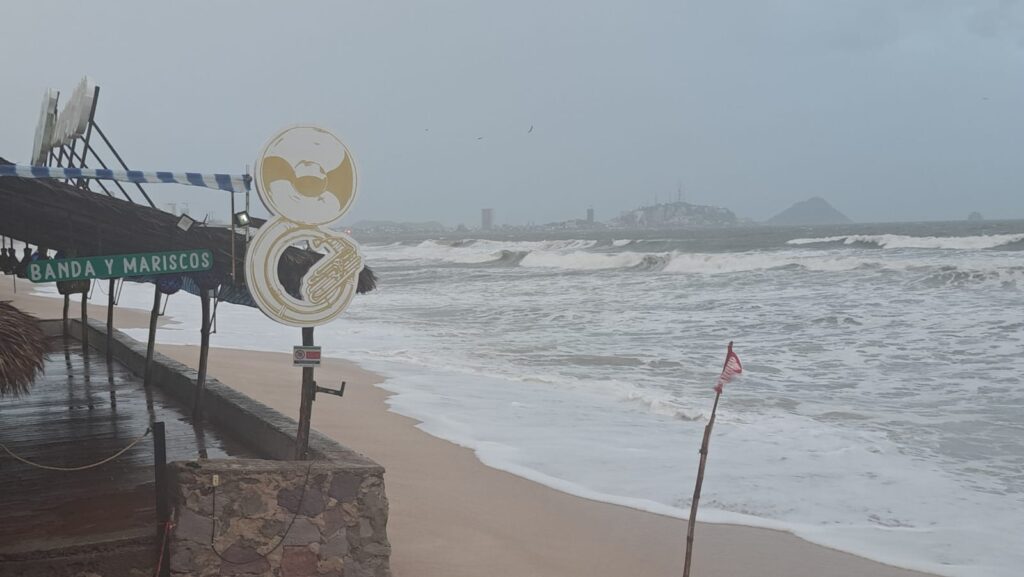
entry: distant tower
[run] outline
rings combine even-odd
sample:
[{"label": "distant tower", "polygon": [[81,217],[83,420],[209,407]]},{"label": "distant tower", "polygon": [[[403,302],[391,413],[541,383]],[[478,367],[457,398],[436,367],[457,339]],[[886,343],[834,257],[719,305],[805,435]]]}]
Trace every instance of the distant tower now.
[{"label": "distant tower", "polygon": [[594,209],[592,208],[588,208],[587,211],[587,217],[586,219],[588,224],[593,224],[594,222]]},{"label": "distant tower", "polygon": [[493,220],[494,212],[493,208],[484,208],[481,212],[481,228],[484,230],[488,230],[492,229],[493,225]]}]

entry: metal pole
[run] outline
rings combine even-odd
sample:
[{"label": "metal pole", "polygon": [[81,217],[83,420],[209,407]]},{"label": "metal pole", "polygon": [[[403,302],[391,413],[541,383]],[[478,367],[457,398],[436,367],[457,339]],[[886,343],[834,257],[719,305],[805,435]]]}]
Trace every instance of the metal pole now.
[{"label": "metal pole", "polygon": [[201,327],[201,341],[199,366],[192,414],[194,422],[198,422],[201,418],[201,402],[204,390],[207,373],[211,323],[210,316],[210,295],[208,289],[201,289],[202,322]]},{"label": "metal pole", "polygon": [[158,319],[161,300],[161,294],[158,286],[154,285],[154,301],[151,313],[147,349],[147,356],[144,377],[144,387],[150,386],[152,367],[152,361],[154,353],[156,328]]},{"label": "metal pole", "polygon": [[56,167],[63,167],[63,159],[66,151],[65,149],[65,145],[61,144],[59,148],[59,154],[57,155],[56,162]]},{"label": "metal pole", "polygon": [[[102,159],[91,146],[88,146],[85,152],[92,153],[95,158],[102,168],[107,169],[108,167]],[[134,202],[127,193],[126,191],[119,181],[111,181],[117,186],[128,201],[134,204]],[[97,184],[99,182],[106,192],[106,188],[102,186],[102,181],[97,180]]]},{"label": "metal pole", "polygon": [[[83,156],[80,157],[78,154],[74,154],[73,158],[79,160],[80,164],[79,168],[88,168],[84,154],[84,153],[88,151],[83,151]],[[109,196],[114,197],[109,191],[103,184],[103,180],[96,179],[95,181],[105,193]],[[86,182],[90,180],[83,177],[79,179],[78,178],[79,182]],[[88,186],[81,186],[78,188],[88,189]]]},{"label": "metal pole", "polygon": [[[129,167],[125,163],[120,155],[112,145],[109,140],[99,126],[95,122],[92,125],[124,169],[129,171]],[[152,208],[156,208],[152,200],[139,183],[134,183]]]},{"label": "metal pole", "polygon": [[[91,106],[86,133],[84,139],[84,144],[82,156],[80,163],[80,168],[85,168],[85,158],[88,152],[89,144],[94,123],[95,116],[100,90],[100,86],[94,86],[94,97]],[[80,178],[75,185],[79,188],[88,188],[88,182],[85,178]]]},{"label": "metal pole", "polygon": [[108,364],[112,362],[112,340],[114,309],[114,302],[116,279],[110,277],[108,287],[108,299],[107,322],[106,349],[106,360]]},{"label": "metal pole", "polygon": [[81,309],[81,322],[82,326],[81,331],[81,341],[83,350],[83,354],[88,355],[88,316],[87,311],[88,295],[88,291],[82,292]]},{"label": "metal pole", "polygon": [[235,205],[234,192],[229,192],[231,209],[230,210],[231,234],[231,252],[232,264],[231,273],[232,283],[236,283],[236,278],[235,263],[236,259],[235,250]]},{"label": "metal pole", "polygon": [[691,510],[688,521],[687,542],[684,564],[683,577],[689,577],[690,573],[691,562],[697,512],[708,453],[709,440],[714,423],[717,409],[721,393],[717,393],[715,399],[713,409],[708,423],[705,428],[704,435],[700,451],[700,458],[698,472],[695,489],[691,504]]},{"label": "metal pole", "polygon": [[[248,190],[246,190],[245,207],[245,211],[247,215],[251,214],[250,209],[250,195]],[[250,227],[248,223],[245,227],[246,239],[246,247],[247,249],[249,238],[249,231]]]},{"label": "metal pole", "polygon": [[[77,139],[72,139],[70,146],[69,145],[70,152],[68,160],[68,167],[74,168],[74,158],[76,150],[77,143]],[[64,178],[65,183],[70,184],[70,179]]]},{"label": "metal pole", "polygon": [[[166,524],[169,519],[168,485],[167,476],[166,443],[164,422],[159,421],[152,424],[152,430],[154,438],[154,459],[155,493],[157,524],[157,542],[162,543],[169,537],[164,534],[166,528]],[[160,577],[169,576],[169,556],[164,549],[165,559],[160,560],[161,568]]]},{"label": "metal pole", "polygon": [[[308,449],[310,424],[315,384],[313,367],[303,367],[300,413],[296,442],[295,460],[305,460]],[[303,346],[314,346],[314,327],[302,327],[302,334]]]}]

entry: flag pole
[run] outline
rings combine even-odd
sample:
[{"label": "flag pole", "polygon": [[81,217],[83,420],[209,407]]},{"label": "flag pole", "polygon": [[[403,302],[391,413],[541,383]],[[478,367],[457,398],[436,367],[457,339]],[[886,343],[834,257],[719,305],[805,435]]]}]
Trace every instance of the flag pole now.
[{"label": "flag pole", "polygon": [[[717,408],[722,392],[721,387],[716,387],[716,395],[712,411],[705,429],[701,446],[699,465],[695,488],[691,504],[691,509],[688,521],[688,528],[686,542],[686,550],[684,564],[683,577],[689,577],[691,565],[696,519],[707,458],[710,437],[715,421]],[[730,341],[725,363],[723,367],[724,374],[732,354],[733,341]]]}]

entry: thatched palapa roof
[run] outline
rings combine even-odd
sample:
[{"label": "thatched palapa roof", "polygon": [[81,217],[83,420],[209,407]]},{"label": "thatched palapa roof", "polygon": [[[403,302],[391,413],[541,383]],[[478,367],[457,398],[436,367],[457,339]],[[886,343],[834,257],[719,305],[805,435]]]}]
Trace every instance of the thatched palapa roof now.
[{"label": "thatched palapa roof", "polygon": [[[3,176],[0,180],[0,234],[36,245],[78,256],[91,256],[168,251],[206,248],[212,250],[214,261],[213,269],[207,273],[186,276],[184,288],[196,293],[198,284],[221,285],[221,300],[256,306],[245,286],[244,267],[245,238],[240,234],[232,235],[231,229],[196,225],[186,232],[176,227],[179,217],[161,210],[89,190],[80,189],[54,179],[30,179]],[[324,255],[316,252],[292,247],[286,250],[279,266],[279,275],[286,290],[298,299],[302,276]],[[358,292],[364,293],[375,289],[375,277],[368,267],[360,273]],[[234,243],[234,279],[232,279],[232,243]],[[0,164],[11,164],[1,157]],[[262,224],[263,220],[253,219],[255,224]]]},{"label": "thatched palapa roof", "polygon": [[43,368],[43,360],[48,349],[45,335],[39,326],[36,318],[20,311],[7,302],[0,302],[0,396],[25,394],[37,375]]}]

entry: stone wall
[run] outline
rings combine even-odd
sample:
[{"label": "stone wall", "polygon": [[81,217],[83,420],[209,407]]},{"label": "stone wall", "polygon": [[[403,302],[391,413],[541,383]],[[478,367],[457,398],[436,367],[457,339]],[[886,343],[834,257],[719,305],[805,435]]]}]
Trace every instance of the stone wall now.
[{"label": "stone wall", "polygon": [[[357,467],[339,466],[328,461],[284,462],[238,459],[174,463],[170,465],[175,523],[170,544],[172,575],[208,576],[215,575],[247,575],[293,577],[388,577],[390,547],[386,534],[388,506],[383,483],[383,469],[376,466]],[[218,475],[218,485],[214,487],[214,475]]]},{"label": "stone wall", "polygon": [[[313,461],[291,461],[297,422],[208,376],[203,402],[204,420],[242,441],[264,459],[221,459],[169,463],[168,470],[173,526],[168,544],[172,574],[193,576],[230,575],[289,577],[390,577],[389,559],[390,547],[386,532],[388,505],[384,487],[384,469],[379,464],[317,432],[310,431],[309,453]],[[154,354],[153,384],[185,403],[190,403],[195,389],[196,371],[163,355]],[[146,345],[116,330],[112,334],[112,356],[140,376],[145,370]],[[90,344],[103,352],[107,343],[104,323],[89,320]],[[45,330],[59,335],[60,321],[50,321]],[[71,320],[71,334],[80,334],[81,322]],[[213,475],[218,476],[218,487],[213,487]]]}]

